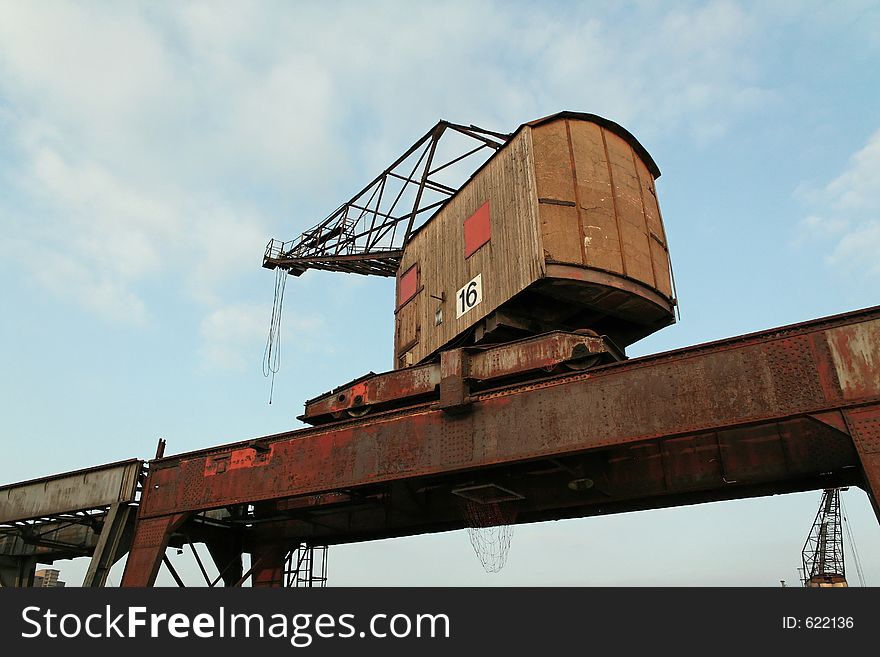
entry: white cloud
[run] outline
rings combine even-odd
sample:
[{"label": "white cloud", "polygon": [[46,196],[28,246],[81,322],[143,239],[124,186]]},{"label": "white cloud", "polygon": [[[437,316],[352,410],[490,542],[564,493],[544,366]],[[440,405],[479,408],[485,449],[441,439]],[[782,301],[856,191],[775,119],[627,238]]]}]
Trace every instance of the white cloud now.
[{"label": "white cloud", "polygon": [[86,308],[111,321],[122,324],[137,325],[144,323],[148,316],[144,302],[130,291],[121,281],[93,271],[63,253],[49,249],[29,252],[33,261],[42,264],[35,271],[35,278],[37,282],[60,297],[73,297]]},{"label": "white cloud", "polygon": [[[587,5],[571,5],[562,13],[552,7],[463,2],[413,5],[387,2],[320,5],[194,2],[176,5],[81,3],[2,3],[0,7],[0,136],[9,151],[0,162],[0,216],[18,216],[24,251],[38,248],[58,254],[71,274],[65,294],[107,317],[143,320],[151,315],[141,289],[166,277],[183,280],[180,290],[208,308],[233,303],[221,282],[253,269],[269,236],[292,237],[319,217],[289,218],[291,205],[316,206],[328,213],[438,118],[469,121],[502,130],[552,111],[574,108],[604,114],[642,134],[678,130],[704,141],[719,137],[741,115],[769,101],[749,62],[756,23],[734,2],[720,1],[681,10],[638,4],[622,22],[611,8],[603,17]],[[48,274],[32,270],[33,279],[53,291],[60,290]]]},{"label": "white cloud", "polygon": [[204,366],[209,369],[230,370],[245,370],[248,360],[242,352],[245,347],[250,347],[253,356],[257,355],[261,337],[265,339],[270,308],[256,305],[239,305],[219,308],[211,313],[202,320],[200,331],[202,339],[201,355]]},{"label": "white cloud", "polygon": [[830,253],[825,257],[828,264],[843,271],[861,271],[880,276],[880,129],[868,139],[868,143],[851,157],[845,171],[826,185],[814,191],[806,191],[806,184],[799,192],[814,212],[799,223],[799,243],[809,240],[820,241],[830,245]]},{"label": "white cloud", "polygon": [[[706,142],[719,137],[743,114],[774,101],[774,93],[760,86],[750,52],[761,26],[735,3],[720,1],[688,8],[664,10],[664,6],[643,5],[638,12],[630,13],[617,25],[591,17],[589,12],[535,15],[529,26],[543,26],[524,39],[531,70],[530,78],[538,83],[537,90],[544,97],[571,105],[565,109],[581,109],[602,114],[631,127],[638,135],[677,132]],[[542,107],[540,97],[532,103]]]},{"label": "white cloud", "polygon": [[827,192],[834,197],[836,209],[848,212],[866,212],[875,213],[880,207],[880,129],[869,138],[866,146],[852,156],[846,171],[828,185]]},{"label": "white cloud", "polygon": [[[242,371],[256,367],[266,341],[272,308],[263,304],[234,304],[218,308],[209,313],[201,322],[200,331],[202,342],[200,353],[202,365],[206,370]],[[324,321],[320,315],[298,313],[294,310],[287,309],[282,327],[282,347],[295,341],[298,351],[307,347],[319,338]]]},{"label": "white cloud", "polygon": [[841,238],[830,258],[831,264],[849,269],[862,269],[866,272],[873,275],[880,275],[880,220],[871,220],[856,224],[853,229]]},{"label": "white cloud", "polygon": [[204,206],[193,208],[193,217],[184,243],[190,254],[189,274],[187,281],[189,293],[195,298],[207,303],[217,303],[223,300],[222,290],[218,289],[221,282],[230,280],[243,272],[256,270],[267,241],[268,230],[260,218],[250,212],[241,210],[235,211],[223,206],[216,200]]},{"label": "white cloud", "polygon": [[[252,212],[231,209],[206,195],[192,198],[174,186],[158,187],[131,180],[80,156],[72,161],[41,140],[31,145],[21,171],[14,176],[20,191],[25,192],[35,215],[20,223],[18,238],[24,246],[16,255],[37,282],[63,297],[71,296],[103,316],[129,323],[147,318],[145,303],[137,291],[139,285],[167,272],[180,277],[191,298],[210,303],[218,301],[217,290],[226,279],[253,268],[266,241],[267,230]],[[68,272],[62,279],[55,274],[61,266]],[[33,258],[35,252],[47,254],[46,258]],[[111,310],[117,305],[128,310],[121,312]]]}]

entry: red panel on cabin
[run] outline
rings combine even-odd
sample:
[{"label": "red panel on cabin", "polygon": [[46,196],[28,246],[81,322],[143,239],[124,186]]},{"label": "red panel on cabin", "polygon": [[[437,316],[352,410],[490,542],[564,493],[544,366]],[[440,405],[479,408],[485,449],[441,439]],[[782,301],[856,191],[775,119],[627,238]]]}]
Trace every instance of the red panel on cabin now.
[{"label": "red panel on cabin", "polygon": [[416,294],[418,287],[418,269],[417,265],[412,265],[400,278],[398,288],[398,307],[402,306],[405,302],[412,298]]},{"label": "red panel on cabin", "polygon": [[467,258],[485,244],[490,241],[491,234],[490,227],[490,212],[489,201],[486,201],[476,212],[464,221],[465,258]]}]

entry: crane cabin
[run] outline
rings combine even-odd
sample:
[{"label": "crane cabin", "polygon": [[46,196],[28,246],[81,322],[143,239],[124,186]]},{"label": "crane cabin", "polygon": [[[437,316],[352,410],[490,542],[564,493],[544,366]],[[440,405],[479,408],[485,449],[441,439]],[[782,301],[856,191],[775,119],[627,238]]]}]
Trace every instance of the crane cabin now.
[{"label": "crane cabin", "polygon": [[497,343],[554,330],[590,329],[611,338],[621,349],[673,322],[675,306],[668,249],[654,182],[659,175],[657,165],[636,139],[619,125],[593,115],[565,112],[525,124],[405,243],[397,276],[394,348],[396,368],[420,363],[448,345]]},{"label": "crane cabin", "polygon": [[[320,224],[289,243],[271,240],[264,255],[264,266],[297,275],[311,268],[395,277],[394,370],[432,361],[447,348],[501,344],[554,331],[588,331],[608,339],[621,353],[625,347],[675,321],[675,299],[668,247],[654,183],[661,171],[643,146],[624,127],[596,115],[576,112],[562,112],[524,124],[509,135],[441,121],[383,173]],[[483,151],[482,163],[458,187],[436,181],[437,172]],[[476,144],[442,164],[438,159],[440,139],[452,132]],[[410,198],[389,191],[394,181],[412,188]]]}]

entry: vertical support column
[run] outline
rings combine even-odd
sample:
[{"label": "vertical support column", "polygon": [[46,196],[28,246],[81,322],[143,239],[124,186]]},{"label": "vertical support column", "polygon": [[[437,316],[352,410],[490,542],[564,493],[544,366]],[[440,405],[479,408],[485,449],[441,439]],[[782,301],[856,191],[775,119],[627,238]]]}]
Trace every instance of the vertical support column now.
[{"label": "vertical support column", "polygon": [[447,412],[456,413],[463,412],[469,406],[468,356],[464,349],[459,348],[441,352],[440,371],[441,376],[440,385],[440,397],[438,407]]},{"label": "vertical support column", "polygon": [[220,573],[225,586],[230,587],[235,585],[243,577],[242,554],[242,542],[240,536],[235,534],[225,540],[206,540],[205,544]]},{"label": "vertical support column", "polygon": [[0,556],[0,588],[11,588],[17,585],[19,570],[19,563],[17,558],[11,557]]},{"label": "vertical support column", "polygon": [[879,523],[880,521],[880,404],[846,411],[844,413],[848,427],[861,462],[865,484],[865,489],[868,494]]},{"label": "vertical support column", "polygon": [[83,582],[83,587],[104,587],[111,567],[128,548],[122,544],[122,538],[124,534],[133,509],[124,503],[114,503],[109,509],[87,572]]},{"label": "vertical support column", "polygon": [[170,539],[173,530],[187,518],[189,514],[178,514],[138,520],[130,552],[123,576],[121,586],[126,587],[148,587],[153,585]]},{"label": "vertical support column", "polygon": [[281,543],[261,543],[256,545],[252,553],[252,587],[284,587],[284,568],[288,549]]},{"label": "vertical support column", "polygon": [[36,566],[37,564],[36,558],[22,558],[20,563],[19,582],[18,586],[31,588],[34,587]]},{"label": "vertical support column", "polygon": [[0,587],[6,587],[10,588],[21,587],[33,587],[37,560],[33,557],[16,556],[14,557],[0,557]]}]

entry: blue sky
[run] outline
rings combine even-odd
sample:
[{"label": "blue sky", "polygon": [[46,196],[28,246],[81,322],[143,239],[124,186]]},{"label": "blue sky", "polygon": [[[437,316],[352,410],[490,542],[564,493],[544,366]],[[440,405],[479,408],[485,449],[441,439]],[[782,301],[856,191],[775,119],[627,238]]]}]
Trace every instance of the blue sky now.
[{"label": "blue sky", "polygon": [[[336,208],[440,118],[509,132],[522,122],[564,109],[596,113],[621,123],[640,139],[664,172],[657,187],[673,257],[682,321],[632,347],[630,355],[641,355],[877,304],[880,277],[880,7],[871,2],[724,2],[138,3],[0,2],[0,282],[2,361],[0,388],[1,483],[133,457],[150,458],[161,435],[172,454],[294,428],[304,400],[370,370],[391,368],[393,280],[311,272],[287,285],[282,362],[271,407],[260,367],[273,293],[273,274],[259,266],[269,237],[292,238]],[[794,585],[801,548],[819,500],[817,492],[516,528],[508,566],[498,575],[484,574],[463,532],[335,548],[331,552],[331,584],[717,584]],[[863,492],[853,488],[844,495],[869,582],[880,585],[880,531]],[[85,567],[78,562],[62,567],[70,580]]]}]

